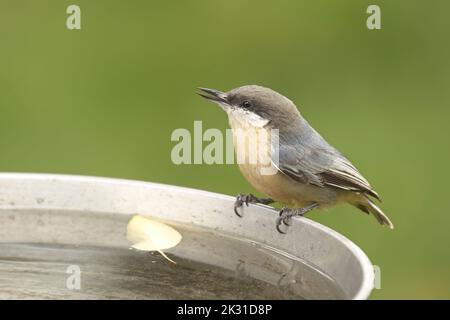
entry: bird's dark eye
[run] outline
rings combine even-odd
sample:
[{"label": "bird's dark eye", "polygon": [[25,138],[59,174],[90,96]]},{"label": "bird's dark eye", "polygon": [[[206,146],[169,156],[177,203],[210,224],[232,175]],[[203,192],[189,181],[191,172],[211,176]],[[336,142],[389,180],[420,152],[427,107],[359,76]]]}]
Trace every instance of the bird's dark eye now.
[{"label": "bird's dark eye", "polygon": [[243,101],[242,106],[245,108],[250,108],[251,107],[251,103],[248,101]]}]

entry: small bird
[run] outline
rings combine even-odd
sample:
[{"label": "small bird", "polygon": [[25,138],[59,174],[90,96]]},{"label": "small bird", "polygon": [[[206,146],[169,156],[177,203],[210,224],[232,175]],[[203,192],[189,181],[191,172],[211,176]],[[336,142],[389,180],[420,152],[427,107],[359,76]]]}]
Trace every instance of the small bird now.
[{"label": "small bird", "polygon": [[[199,87],[199,95],[218,104],[228,115],[230,125],[233,132],[268,131],[277,130],[278,138],[276,147],[273,141],[266,141],[268,150],[277,150],[278,158],[276,163],[272,163],[276,168],[275,174],[262,174],[260,163],[239,163],[239,167],[243,175],[255,189],[270,198],[259,198],[251,194],[238,194],[235,204],[235,213],[240,217],[239,210],[244,204],[254,203],[269,204],[277,201],[289,207],[282,208],[276,221],[276,228],[281,233],[285,233],[281,228],[282,224],[289,226],[292,217],[304,215],[315,208],[324,209],[343,203],[348,203],[368,214],[373,214],[380,224],[393,229],[393,224],[378,206],[372,201],[371,197],[380,200],[379,196],[372,188],[369,183],[343,154],[329,144],[325,140],[302,116],[293,102],[272,89],[256,85],[245,85],[226,92]],[[234,140],[236,154],[240,153],[240,149],[256,140],[249,135],[246,142],[238,146]]]}]

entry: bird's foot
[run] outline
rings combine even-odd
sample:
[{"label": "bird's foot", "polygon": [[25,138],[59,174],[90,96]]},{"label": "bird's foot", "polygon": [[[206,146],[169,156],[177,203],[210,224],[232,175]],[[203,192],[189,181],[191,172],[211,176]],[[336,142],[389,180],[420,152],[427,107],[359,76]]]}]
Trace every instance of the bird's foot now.
[{"label": "bird's foot", "polygon": [[276,221],[276,225],[277,231],[283,234],[287,233],[286,232],[282,231],[280,227],[282,223],[286,226],[290,226],[292,217],[298,215],[302,217],[303,213],[297,213],[297,209],[284,208],[283,207],[279,213],[279,216]]},{"label": "bird's foot", "polygon": [[319,205],[316,203],[315,203],[303,208],[284,208],[279,212],[279,216],[276,221],[276,227],[277,231],[283,234],[287,233],[283,231],[282,231],[280,227],[282,223],[286,226],[290,226],[291,224],[292,217],[297,216],[303,216],[308,212],[317,207]]},{"label": "bird's foot", "polygon": [[242,217],[242,213],[241,215],[238,211],[239,207],[240,209],[244,203],[247,207],[249,203],[258,204],[269,204],[274,202],[272,199],[268,198],[259,198],[251,194],[239,194],[236,198],[236,200],[234,206],[234,212],[235,212],[237,216]]}]

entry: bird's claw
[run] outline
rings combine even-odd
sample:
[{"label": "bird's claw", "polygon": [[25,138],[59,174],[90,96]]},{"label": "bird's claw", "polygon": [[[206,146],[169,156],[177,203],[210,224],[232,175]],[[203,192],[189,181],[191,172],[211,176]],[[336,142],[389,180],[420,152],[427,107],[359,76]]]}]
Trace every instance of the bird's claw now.
[{"label": "bird's claw", "polygon": [[234,210],[235,214],[239,217],[243,217],[242,216],[238,211],[238,207],[239,208],[242,206],[243,202],[240,198],[240,195],[238,195],[236,200],[234,204]]},{"label": "bird's claw", "polygon": [[279,216],[276,221],[276,227],[277,231],[283,234],[287,233],[283,231],[280,228],[281,224],[283,224],[286,226],[290,226],[291,224],[291,218],[296,214],[294,213],[293,213],[291,209],[285,208],[284,208],[280,210],[279,215]]},{"label": "bird's claw", "polygon": [[242,207],[244,203],[248,206],[248,202],[247,197],[243,194],[239,194],[236,198],[236,200],[234,206],[234,210],[235,214],[239,217],[243,217],[241,216],[243,215],[238,212],[238,208]]},{"label": "bird's claw", "polygon": [[278,217],[276,221],[276,228],[278,232],[282,234],[286,234],[286,232],[282,231],[280,227],[282,223],[283,218],[279,217]]},{"label": "bird's claw", "polygon": [[282,223],[286,226],[291,226],[291,219],[294,214],[290,213],[288,209],[284,208],[280,211],[280,215],[279,213]]},{"label": "bird's claw", "polygon": [[254,195],[250,194],[239,194],[236,198],[236,200],[234,206],[234,211],[237,216],[242,217],[243,215],[238,212],[238,208],[242,207],[244,203],[248,208],[250,202],[251,203],[257,203],[257,199],[258,200]]},{"label": "bird's claw", "polygon": [[280,228],[281,224],[283,224],[286,226],[290,226],[291,224],[292,217],[297,216],[303,216],[308,212],[317,207],[318,207],[318,203],[313,203],[303,208],[284,208],[279,212],[279,216],[276,221],[276,228],[280,233],[284,234],[287,232],[283,232]]},{"label": "bird's claw", "polygon": [[237,209],[241,207],[244,203],[248,207],[250,203],[251,204],[262,204],[266,205],[270,204],[274,202],[274,200],[270,198],[259,198],[255,196],[252,194],[239,194],[236,198],[234,209],[235,213],[240,217],[242,217],[242,215],[238,213]]}]

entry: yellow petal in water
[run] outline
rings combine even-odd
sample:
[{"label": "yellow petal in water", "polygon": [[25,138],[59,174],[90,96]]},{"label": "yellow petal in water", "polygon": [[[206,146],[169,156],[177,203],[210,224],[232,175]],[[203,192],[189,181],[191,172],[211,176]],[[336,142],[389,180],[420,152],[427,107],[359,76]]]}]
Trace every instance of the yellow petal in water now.
[{"label": "yellow petal in water", "polygon": [[145,251],[157,251],[163,255],[168,260],[174,263],[176,263],[166,256],[162,251],[163,250],[171,248],[177,245],[181,240],[182,236],[177,230],[163,223],[149,219],[139,215],[135,215],[129,222],[127,226],[127,239],[133,243],[132,248]]}]

